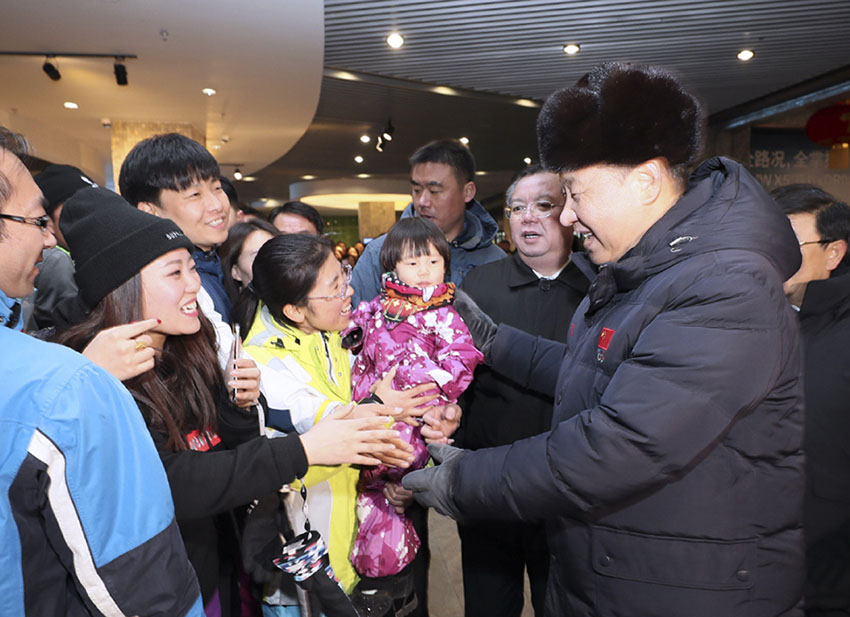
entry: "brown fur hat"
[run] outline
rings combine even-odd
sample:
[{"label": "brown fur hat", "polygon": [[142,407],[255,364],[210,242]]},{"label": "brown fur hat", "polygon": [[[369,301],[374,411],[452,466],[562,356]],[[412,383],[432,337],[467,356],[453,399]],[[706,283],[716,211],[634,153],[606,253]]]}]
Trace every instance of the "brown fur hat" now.
[{"label": "brown fur hat", "polygon": [[634,166],[655,157],[665,157],[672,168],[691,166],[698,161],[703,145],[703,120],[699,101],[683,88],[676,78],[660,68],[620,63],[606,63],[596,67],[580,79],[574,86],[558,90],[549,97],[542,108],[537,121],[538,144],[541,162],[550,169],[574,171],[595,164]]}]

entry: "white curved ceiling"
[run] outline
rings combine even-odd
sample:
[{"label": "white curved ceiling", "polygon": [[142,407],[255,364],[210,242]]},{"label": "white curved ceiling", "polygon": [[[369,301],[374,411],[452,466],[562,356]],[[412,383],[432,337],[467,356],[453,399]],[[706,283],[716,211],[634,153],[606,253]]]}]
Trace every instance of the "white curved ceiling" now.
[{"label": "white curved ceiling", "polygon": [[[113,74],[113,59],[57,58],[62,80],[53,83],[41,70],[44,57],[0,57],[0,122],[26,134],[42,158],[75,164],[102,181],[110,160],[109,134],[101,125],[101,119],[190,123],[213,144],[228,136],[229,140],[214,152],[226,173],[234,170],[226,164],[237,164],[246,174],[263,167],[286,153],[311,124],[318,100],[322,76],[324,32],[323,4],[314,0],[253,0],[244,4],[225,0],[3,0],[0,22],[0,51],[41,51],[114,54],[135,54],[139,58],[126,61],[129,85],[118,87]],[[66,100],[78,103],[80,109],[69,111],[61,106]],[[208,98],[200,90],[212,86],[218,94]]]}]

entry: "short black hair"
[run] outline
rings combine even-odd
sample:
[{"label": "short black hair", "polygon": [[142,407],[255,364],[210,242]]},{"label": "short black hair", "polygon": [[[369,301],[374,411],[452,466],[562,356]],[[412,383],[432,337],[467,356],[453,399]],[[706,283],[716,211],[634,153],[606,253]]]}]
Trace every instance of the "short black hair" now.
[{"label": "short black hair", "polygon": [[829,242],[840,240],[850,240],[850,206],[814,185],[810,184],[799,183],[778,187],[772,191],[771,195],[786,215],[808,213],[815,214],[816,228],[821,240]]},{"label": "short black hair", "polygon": [[300,201],[289,201],[280,206],[274,208],[268,215],[268,221],[273,224],[276,217],[280,214],[285,213],[299,216],[309,221],[316,228],[318,236],[323,233],[324,223],[322,217],[316,209],[309,205]]},{"label": "short black hair", "polygon": [[177,133],[169,133],[150,137],[136,144],[122,163],[119,178],[120,193],[129,203],[135,206],[144,201],[158,205],[162,190],[181,191],[189,187],[194,181],[220,177],[220,170],[217,161],[200,143]]},{"label": "short black hair", "polygon": [[506,190],[506,202],[510,202],[512,196],[518,183],[523,179],[532,176],[545,173],[552,173],[557,174],[557,172],[549,169],[538,163],[527,166],[514,175],[509,186]]},{"label": "short black hair", "polygon": [[[30,151],[29,145],[27,141],[23,136],[8,129],[0,125],[0,156],[4,153],[12,154],[24,162]],[[0,172],[0,210],[4,206],[7,200],[11,197],[12,191],[12,187],[10,182],[6,176]]]},{"label": "short black hair", "polygon": [[416,150],[409,160],[411,168],[417,165],[428,163],[439,163],[448,165],[453,169],[461,187],[468,182],[474,181],[475,171],[475,160],[470,150],[458,140],[450,139],[432,141]]},{"label": "short black hair", "polygon": [[223,176],[220,176],[219,179],[223,190],[227,197],[230,204],[231,208],[238,209],[239,198],[236,189],[230,180]]},{"label": "short black hair", "polygon": [[408,217],[399,220],[387,233],[380,251],[380,263],[384,272],[394,271],[398,263],[404,258],[406,253],[412,252],[417,257],[428,253],[432,244],[444,260],[445,270],[449,271],[451,254],[449,246],[444,233],[431,221],[417,217]]}]

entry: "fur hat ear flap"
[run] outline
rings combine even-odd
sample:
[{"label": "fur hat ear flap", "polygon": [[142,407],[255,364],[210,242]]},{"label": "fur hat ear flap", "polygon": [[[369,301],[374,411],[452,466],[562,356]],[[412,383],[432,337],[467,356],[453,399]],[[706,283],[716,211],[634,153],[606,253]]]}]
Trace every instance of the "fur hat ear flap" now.
[{"label": "fur hat ear flap", "polygon": [[651,158],[666,157],[671,167],[694,165],[702,150],[703,123],[700,105],[696,98],[684,89],[673,76],[659,68],[618,63],[599,65],[579,80],[575,86],[559,90],[552,94],[541,109],[537,125],[540,159],[547,168],[561,170],[575,170],[596,164],[635,166]]}]

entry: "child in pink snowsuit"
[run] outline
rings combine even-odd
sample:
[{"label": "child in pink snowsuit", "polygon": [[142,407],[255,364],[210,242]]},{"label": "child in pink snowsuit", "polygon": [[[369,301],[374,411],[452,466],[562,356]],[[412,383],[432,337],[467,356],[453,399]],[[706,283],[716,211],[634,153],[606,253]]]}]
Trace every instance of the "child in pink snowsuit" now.
[{"label": "child in pink snowsuit", "polygon": [[[370,302],[362,302],[352,314],[352,325],[348,331],[356,336],[362,331],[362,348],[352,368],[353,401],[369,397],[371,386],[395,366],[394,389],[403,390],[429,382],[438,384],[439,396],[431,405],[454,403],[471,382],[475,368],[483,359],[460,316],[452,306],[455,285],[443,282],[450,258],[448,243],[439,228],[428,220],[413,217],[400,220],[387,234],[379,256],[384,273],[381,294]],[[351,558],[357,573],[370,578],[386,577],[396,574],[412,561],[421,543],[411,523],[404,514],[399,514],[383,495],[383,487],[388,482],[399,483],[406,473],[424,467],[430,457],[418,427],[398,421],[393,428],[401,432],[401,438],[414,446],[415,461],[406,469],[378,465],[362,471],[358,487],[357,514],[360,523]]]}]

